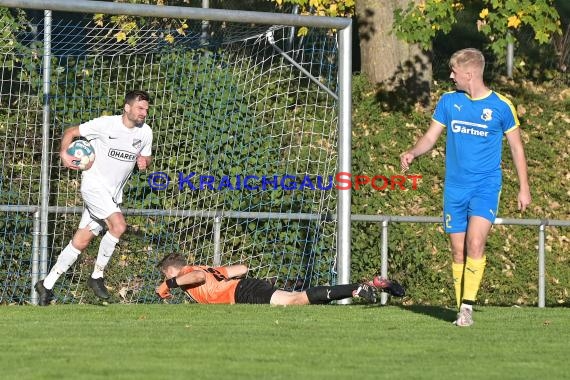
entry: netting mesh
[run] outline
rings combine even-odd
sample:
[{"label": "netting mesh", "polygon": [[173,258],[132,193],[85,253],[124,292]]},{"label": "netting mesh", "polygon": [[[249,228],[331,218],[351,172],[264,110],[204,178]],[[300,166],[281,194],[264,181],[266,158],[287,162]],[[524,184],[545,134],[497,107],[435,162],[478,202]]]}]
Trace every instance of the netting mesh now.
[{"label": "netting mesh", "polygon": [[[77,228],[82,202],[79,190],[80,174],[61,167],[58,155],[62,130],[100,116],[122,113],[124,94],[131,89],[144,89],[153,96],[147,122],[153,128],[153,162],[151,172],[134,172],[125,190],[122,206],[129,224],[104,275],[111,293],[121,302],[156,302],[154,288],[162,278],[155,265],[166,253],[179,252],[191,262],[205,265],[243,263],[250,267],[249,276],[272,279],[279,288],[298,289],[334,281],[336,246],[336,222],[331,220],[336,211],[336,193],[330,189],[337,165],[337,114],[335,97],[316,84],[315,79],[336,93],[336,36],[328,31],[311,30],[304,38],[291,38],[290,27],[242,25],[210,22],[206,30],[200,21],[174,21],[137,19],[137,27],[122,40],[118,27],[107,18],[95,20],[90,16],[74,19],[53,17],[50,100],[50,206],[57,206],[49,214],[48,270]],[[39,206],[42,141],[42,55],[43,23],[34,19],[27,26],[1,25],[2,64],[0,121],[1,181],[0,205]],[[28,211],[11,211],[4,207],[0,224],[0,303],[29,301],[33,218]],[[100,238],[95,238],[73,267],[55,284],[58,303],[89,302],[91,294],[84,285],[96,258]],[[285,53],[311,74],[307,76],[285,58]],[[148,174],[162,171],[162,178]],[[317,216],[305,219],[298,214]]]}]

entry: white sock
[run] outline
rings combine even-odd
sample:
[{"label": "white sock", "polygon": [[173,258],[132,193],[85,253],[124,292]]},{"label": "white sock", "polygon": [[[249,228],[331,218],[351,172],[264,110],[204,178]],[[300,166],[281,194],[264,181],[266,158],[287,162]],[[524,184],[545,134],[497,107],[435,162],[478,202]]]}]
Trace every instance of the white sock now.
[{"label": "white sock", "polygon": [[463,309],[467,309],[472,310],[472,305],[468,304],[462,303],[460,308]]},{"label": "white sock", "polygon": [[74,264],[78,257],[81,251],[73,247],[71,240],[68,245],[63,249],[59,256],[55,264],[52,268],[50,272],[43,281],[44,287],[48,289],[52,289],[55,283],[63,273],[64,273]]},{"label": "white sock", "polygon": [[103,272],[108,263],[112,256],[119,239],[115,237],[109,232],[107,231],[103,237],[100,243],[98,254],[96,261],[94,270],[91,277],[95,279],[103,277]]}]

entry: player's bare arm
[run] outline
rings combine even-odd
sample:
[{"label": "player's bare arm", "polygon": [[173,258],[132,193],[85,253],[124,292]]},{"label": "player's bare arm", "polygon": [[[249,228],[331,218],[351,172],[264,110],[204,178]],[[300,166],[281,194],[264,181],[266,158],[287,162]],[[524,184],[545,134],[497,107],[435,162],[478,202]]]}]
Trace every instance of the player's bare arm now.
[{"label": "player's bare arm", "polygon": [[74,126],[69,128],[65,130],[61,141],[60,152],[60,156],[63,166],[75,170],[79,170],[79,167],[73,163],[74,157],[67,153],[67,148],[72,142],[75,138],[80,137],[80,132],[78,126]]},{"label": "player's bare arm", "polygon": [[249,268],[245,265],[238,264],[240,265],[233,265],[225,266],[224,268],[226,269],[228,278],[237,278],[244,277],[247,273]]},{"label": "player's bare arm", "polygon": [[519,127],[506,133],[507,140],[509,144],[514,164],[516,169],[519,182],[518,207],[521,212],[525,211],[527,207],[531,202],[530,186],[528,180],[528,172],[525,155]]},{"label": "player's bare arm", "polygon": [[433,148],[439,137],[444,130],[444,126],[438,122],[432,119],[430,126],[426,132],[416,143],[411,149],[405,152],[400,156],[401,160],[401,170],[404,172],[408,170],[409,166],[416,157],[420,156]]}]

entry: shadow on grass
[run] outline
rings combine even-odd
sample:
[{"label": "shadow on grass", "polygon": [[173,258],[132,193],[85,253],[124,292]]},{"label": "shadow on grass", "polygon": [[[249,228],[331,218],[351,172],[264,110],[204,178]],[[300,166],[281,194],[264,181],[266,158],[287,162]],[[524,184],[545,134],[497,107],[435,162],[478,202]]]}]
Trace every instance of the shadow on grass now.
[{"label": "shadow on grass", "polygon": [[428,316],[437,319],[444,321],[447,323],[451,322],[455,320],[457,311],[453,309],[448,308],[439,306],[419,305],[413,305],[409,306],[401,305],[399,307],[404,310]]}]

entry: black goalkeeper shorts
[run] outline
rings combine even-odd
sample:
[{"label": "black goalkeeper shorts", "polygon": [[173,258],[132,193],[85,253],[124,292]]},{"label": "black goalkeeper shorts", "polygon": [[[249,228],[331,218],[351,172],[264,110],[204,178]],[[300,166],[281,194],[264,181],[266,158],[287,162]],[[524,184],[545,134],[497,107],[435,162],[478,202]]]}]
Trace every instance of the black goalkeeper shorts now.
[{"label": "black goalkeeper shorts", "polygon": [[235,303],[248,304],[270,304],[271,297],[276,290],[269,282],[254,278],[247,278],[240,280],[235,292]]}]

